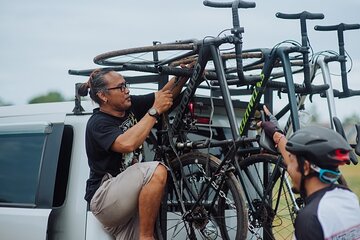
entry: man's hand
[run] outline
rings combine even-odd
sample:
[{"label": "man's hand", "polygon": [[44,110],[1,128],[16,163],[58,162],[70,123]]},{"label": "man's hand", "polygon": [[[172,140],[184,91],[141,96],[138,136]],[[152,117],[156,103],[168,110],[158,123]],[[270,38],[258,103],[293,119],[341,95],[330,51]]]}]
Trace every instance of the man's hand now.
[{"label": "man's hand", "polygon": [[273,138],[273,134],[274,136],[275,132],[282,132],[273,122],[269,121],[266,121],[261,123],[261,126],[268,137],[269,136],[272,140]]},{"label": "man's hand", "polygon": [[260,122],[260,125],[263,129],[267,136],[268,136],[272,139],[275,132],[278,132],[283,133],[280,128],[277,120],[275,116],[272,115],[270,111],[269,111],[265,105],[264,104],[263,108],[266,115],[268,116],[269,120],[269,121]]},{"label": "man's hand", "polygon": [[155,93],[155,100],[153,106],[157,111],[159,115],[167,111],[172,106],[173,102],[173,96],[170,90],[159,90],[159,91]]}]

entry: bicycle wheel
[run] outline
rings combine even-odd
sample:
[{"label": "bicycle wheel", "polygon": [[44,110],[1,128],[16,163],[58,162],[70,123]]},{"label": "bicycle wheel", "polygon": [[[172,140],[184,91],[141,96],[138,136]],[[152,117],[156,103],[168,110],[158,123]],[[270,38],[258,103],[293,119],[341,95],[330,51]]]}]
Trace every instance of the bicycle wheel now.
[{"label": "bicycle wheel", "polygon": [[[233,173],[227,172],[225,177],[223,183],[217,181],[207,189],[206,187],[210,177],[205,172],[207,168],[211,175],[217,168],[220,160],[210,155],[197,152],[191,152],[180,156],[180,162],[177,158],[171,162],[171,167],[175,174],[177,183],[181,186],[181,200],[177,198],[174,189],[174,184],[170,181],[167,191],[166,214],[165,213],[166,221],[160,221],[167,224],[161,226],[167,234],[166,239],[246,239],[247,231],[247,213],[245,203],[242,197],[242,192],[241,187],[238,182]],[[195,206],[200,194],[206,188],[204,197]],[[180,201],[183,203],[186,209],[186,213],[182,213],[181,208]],[[159,214],[164,217],[164,212]],[[215,188],[220,189],[220,193]],[[180,177],[183,172],[183,178]]]},{"label": "bicycle wheel", "polygon": [[289,180],[281,158],[270,154],[255,154],[239,161],[241,171],[239,178],[245,192],[249,207],[249,228],[251,236],[249,239],[259,239],[260,236],[264,239],[289,239],[293,236],[294,230],[294,222],[296,214],[299,208],[296,203],[296,196],[292,193]]},{"label": "bicycle wheel", "polygon": [[[195,50],[195,45],[188,42],[180,43],[168,44],[160,44],[149,46],[140,47],[118,50],[107,52],[99,55],[94,58],[93,62],[100,65],[111,66],[115,66],[127,64],[148,65],[155,65],[161,62],[165,61],[169,59],[179,59],[190,56],[196,54],[190,50]],[[182,57],[177,58],[180,54]]]}]

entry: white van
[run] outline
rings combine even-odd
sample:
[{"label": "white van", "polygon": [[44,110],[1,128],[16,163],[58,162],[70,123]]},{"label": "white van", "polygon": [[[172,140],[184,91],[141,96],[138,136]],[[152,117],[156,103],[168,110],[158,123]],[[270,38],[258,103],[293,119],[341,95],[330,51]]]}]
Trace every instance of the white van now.
[{"label": "white van", "polygon": [[[88,203],[84,200],[85,184],[89,174],[89,170],[85,148],[85,130],[87,121],[96,105],[90,101],[81,102],[77,99],[73,102],[49,103],[0,107],[0,240],[7,240],[21,239],[32,240],[58,239],[63,240],[86,240],[113,239],[102,228],[100,224],[88,209]],[[219,99],[215,99],[215,109],[212,127],[215,132],[214,138],[224,138],[229,132],[228,123],[223,105]],[[207,112],[210,105],[209,99],[199,97],[202,101],[199,108],[203,113]],[[198,128],[209,128],[203,125]],[[237,109],[242,108],[237,104]]]},{"label": "white van", "polygon": [[87,202],[83,199],[85,192],[85,184],[89,171],[84,144],[84,136],[86,123],[94,107],[91,102],[82,103],[85,111],[78,114],[73,113],[74,106],[73,102],[34,104],[30,105],[1,107],[0,112],[0,239],[5,240],[24,239],[28,240],[53,239],[110,239],[93,216],[87,209]]}]

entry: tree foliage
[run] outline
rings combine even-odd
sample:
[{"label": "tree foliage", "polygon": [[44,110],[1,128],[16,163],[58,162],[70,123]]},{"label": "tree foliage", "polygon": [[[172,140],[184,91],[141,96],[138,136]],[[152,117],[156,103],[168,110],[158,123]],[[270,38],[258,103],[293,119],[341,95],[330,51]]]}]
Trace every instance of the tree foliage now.
[{"label": "tree foliage", "polygon": [[0,98],[0,106],[6,106],[13,105],[10,103],[8,103],[4,101],[4,100]]},{"label": "tree foliage", "polygon": [[60,102],[65,101],[65,99],[62,95],[62,94],[56,91],[53,91],[49,92],[45,95],[35,96],[37,97],[32,98],[29,102],[29,104],[40,103],[56,102]]},{"label": "tree foliage", "polygon": [[352,115],[346,117],[343,122],[343,125],[350,125],[359,124],[360,122],[360,118],[358,114],[357,113],[353,113]]}]

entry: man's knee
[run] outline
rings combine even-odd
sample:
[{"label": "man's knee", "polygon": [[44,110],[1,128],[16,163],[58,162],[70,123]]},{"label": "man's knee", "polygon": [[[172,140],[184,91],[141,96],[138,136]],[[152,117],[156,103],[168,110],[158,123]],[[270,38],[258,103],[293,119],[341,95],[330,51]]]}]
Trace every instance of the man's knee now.
[{"label": "man's knee", "polygon": [[153,176],[151,180],[156,181],[160,184],[163,185],[167,184],[166,183],[167,177],[167,171],[166,167],[161,164],[159,164],[156,168],[153,174]]}]

